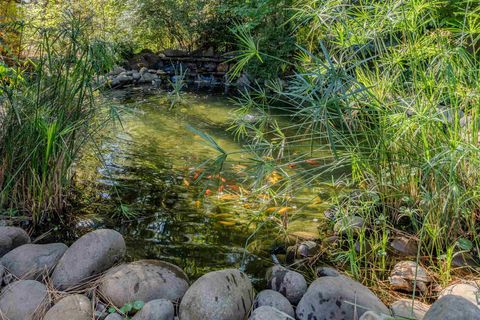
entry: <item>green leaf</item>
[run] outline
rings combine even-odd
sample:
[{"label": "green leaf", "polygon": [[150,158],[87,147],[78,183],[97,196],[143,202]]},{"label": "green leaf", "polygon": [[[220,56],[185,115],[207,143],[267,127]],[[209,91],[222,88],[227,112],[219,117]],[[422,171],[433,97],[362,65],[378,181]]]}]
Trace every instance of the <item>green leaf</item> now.
[{"label": "green leaf", "polygon": [[134,301],[133,304],[133,309],[138,311],[142,309],[145,303],[142,301]]},{"label": "green leaf", "polygon": [[108,309],[108,313],[115,313],[116,312],[116,308],[114,307],[109,307]]},{"label": "green leaf", "polygon": [[460,249],[465,251],[469,251],[473,248],[473,244],[470,240],[463,238],[459,238],[457,241],[457,243]]}]

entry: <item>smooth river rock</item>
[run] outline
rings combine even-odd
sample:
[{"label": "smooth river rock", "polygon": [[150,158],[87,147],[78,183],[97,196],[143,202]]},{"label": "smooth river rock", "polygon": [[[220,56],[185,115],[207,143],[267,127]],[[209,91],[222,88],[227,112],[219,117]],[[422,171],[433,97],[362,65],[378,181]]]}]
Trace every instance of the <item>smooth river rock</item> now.
[{"label": "smooth river rock", "polygon": [[120,314],[116,313],[112,313],[108,315],[104,320],[124,320],[124,316],[123,318]]},{"label": "smooth river rock", "polygon": [[461,297],[466,299],[476,305],[480,308],[480,306],[477,299],[478,296],[480,300],[480,287],[477,283],[473,281],[468,281],[470,282],[465,282],[453,284],[447,287],[440,292],[439,298],[448,295],[452,295]]},{"label": "smooth river rock", "polygon": [[180,305],[180,320],[244,320],[247,316],[252,306],[254,298],[253,288],[250,280],[247,275],[236,269],[227,269],[225,270],[211,272],[206,274],[193,283],[184,296]]},{"label": "smooth river rock", "polygon": [[22,228],[3,226],[5,227],[0,227],[0,257],[7,253],[11,250],[15,248],[24,244],[30,243],[30,238],[26,232]]},{"label": "smooth river rock", "polygon": [[297,319],[302,320],[320,319],[335,320],[345,319],[346,320],[354,319],[355,314],[359,317],[367,311],[374,311],[380,314],[390,314],[389,310],[368,288],[348,277],[341,275],[333,277],[329,276],[319,278],[312,283],[298,305],[296,311]]},{"label": "smooth river rock", "polygon": [[171,301],[164,299],[158,299],[150,301],[144,305],[142,309],[131,319],[133,320],[174,320],[174,306]]},{"label": "smooth river rock", "polygon": [[91,302],[86,296],[78,294],[74,294],[66,297],[57,302],[46,314],[43,320],[91,320],[93,317],[93,311]]},{"label": "smooth river rock", "polygon": [[307,283],[303,275],[297,272],[289,270],[281,266],[277,265],[269,269],[266,276],[267,282],[267,287],[275,291],[279,292],[287,298],[292,304],[296,305],[300,300],[307,290]]},{"label": "smooth river rock", "polygon": [[100,229],[86,234],[73,243],[69,249],[67,250],[58,263],[52,275],[52,282],[55,288],[62,290],[77,285],[110,268],[124,257],[126,250],[125,242],[121,234],[116,231],[107,229]]},{"label": "smooth river rock", "polygon": [[38,280],[43,275],[49,275],[55,266],[68,248],[64,243],[54,243],[52,244],[25,244],[14,249],[2,257],[0,261],[11,274],[20,279]]},{"label": "smooth river rock", "polygon": [[101,278],[99,289],[103,296],[119,308],[129,302],[141,300],[140,301],[146,302],[157,299],[164,299],[176,301],[181,299],[189,287],[187,275],[178,267],[170,263],[158,260],[141,260],[134,262],[121,265],[110,270]]},{"label": "smooth river rock", "polygon": [[412,307],[412,300],[408,299],[403,299],[396,301],[391,305],[391,309],[394,316],[398,317],[409,318],[419,320],[423,319],[427,311],[429,310],[430,306],[420,302],[420,301],[415,300]]},{"label": "smooth river rock", "polygon": [[269,306],[274,308],[292,317],[295,316],[293,308],[288,299],[278,292],[273,290],[264,290],[259,292],[256,297],[254,301],[254,309],[256,309],[265,306]]},{"label": "smooth river rock", "polygon": [[20,280],[12,283],[3,289],[0,296],[0,320],[33,320],[38,313],[42,313],[44,307],[48,296],[47,287],[42,283],[32,280]]},{"label": "smooth river rock", "polygon": [[372,311],[368,311],[364,313],[363,314],[359,319],[360,320],[393,320],[393,318],[391,316],[374,312]]},{"label": "smooth river rock", "polygon": [[262,307],[255,309],[252,313],[249,319],[250,320],[293,320],[296,319],[287,314],[278,310],[278,309],[274,308],[270,306],[262,306]]},{"label": "smooth river rock", "polygon": [[450,295],[446,295],[441,298],[434,303],[426,314],[423,320],[451,320],[470,319],[474,320],[480,319],[480,310],[477,306],[466,299],[458,296]]}]

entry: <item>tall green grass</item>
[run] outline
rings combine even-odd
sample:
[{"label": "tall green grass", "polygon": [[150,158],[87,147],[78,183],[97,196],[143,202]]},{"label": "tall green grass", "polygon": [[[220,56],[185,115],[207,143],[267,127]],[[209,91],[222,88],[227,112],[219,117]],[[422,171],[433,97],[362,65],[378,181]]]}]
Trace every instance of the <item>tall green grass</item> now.
[{"label": "tall green grass", "polygon": [[[399,0],[375,1],[299,0],[292,9],[292,20],[295,24],[298,43],[297,60],[294,64],[295,73],[283,84],[274,81],[265,89],[243,94],[239,111],[243,114],[255,112],[263,116],[256,123],[246,123],[240,119],[234,126],[237,134],[248,140],[248,148],[269,159],[268,165],[284,175],[277,185],[277,195],[281,196],[301,187],[306,183],[324,180],[331,172],[340,171],[347,173],[339,177],[339,182],[366,195],[367,200],[341,201],[339,215],[361,215],[367,223],[360,237],[360,250],[352,249],[353,241],[346,239],[350,246],[339,257],[357,277],[372,277],[378,270],[382,274],[386,269],[385,256],[390,234],[400,229],[420,241],[420,256],[428,256],[434,269],[438,269],[444,279],[449,279],[451,256],[464,249],[477,256],[479,251],[480,165],[479,130],[480,92],[480,3],[476,0],[455,1]],[[322,165],[292,173],[286,168],[293,163],[299,163],[312,158]],[[239,69],[255,57],[262,57],[261,51],[252,53],[252,46],[247,46],[237,65]],[[288,114],[293,124],[281,126],[270,115],[272,110]],[[239,43],[256,43],[253,39],[246,42],[244,34],[239,34]]]},{"label": "tall green grass", "polygon": [[88,20],[78,18],[72,14],[66,13],[59,28],[41,28],[36,26],[26,25],[30,30],[35,30],[35,37],[26,50],[31,56],[29,60],[17,61],[17,66],[12,68],[2,67],[0,97],[1,110],[0,119],[0,208],[14,210],[31,217],[36,223],[53,213],[62,214],[68,203],[67,199],[71,189],[75,162],[79,157],[81,148],[104,120],[95,101],[99,86],[96,76],[108,70],[113,64],[113,55],[109,45],[101,41],[91,38],[87,31]]}]

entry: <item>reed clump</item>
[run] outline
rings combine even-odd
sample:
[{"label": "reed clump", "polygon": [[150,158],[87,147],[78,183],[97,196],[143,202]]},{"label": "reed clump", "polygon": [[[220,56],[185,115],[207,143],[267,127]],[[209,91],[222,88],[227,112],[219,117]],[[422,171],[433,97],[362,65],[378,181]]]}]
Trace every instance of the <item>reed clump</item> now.
[{"label": "reed clump", "polygon": [[95,103],[95,98],[101,85],[97,76],[107,71],[114,64],[112,49],[107,43],[91,37],[88,31],[88,19],[79,18],[72,13],[66,12],[61,23],[56,28],[43,28],[20,23],[20,28],[27,27],[32,34],[30,42],[21,44],[29,54],[29,58],[16,57],[15,64],[8,66],[3,58],[0,63],[0,208],[11,212],[32,217],[36,223],[54,213],[61,214],[67,205],[67,197],[71,190],[75,162],[79,157],[81,148],[89,139],[103,121],[107,119]]}]

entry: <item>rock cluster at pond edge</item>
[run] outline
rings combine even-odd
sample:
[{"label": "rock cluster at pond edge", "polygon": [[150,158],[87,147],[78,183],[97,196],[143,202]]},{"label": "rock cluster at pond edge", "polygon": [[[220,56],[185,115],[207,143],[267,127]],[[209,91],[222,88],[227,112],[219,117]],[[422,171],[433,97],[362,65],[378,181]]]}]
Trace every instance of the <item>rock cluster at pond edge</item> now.
[{"label": "rock cluster at pond edge", "polygon": [[[349,320],[387,319],[392,316],[409,317],[420,320],[445,319],[480,319],[480,308],[474,299],[479,287],[473,282],[455,284],[444,289],[440,298],[431,306],[407,300],[396,301],[389,309],[365,286],[331,268],[319,268],[318,278],[309,285],[301,273],[276,265],[267,271],[266,277],[268,289],[255,294],[251,281],[246,274],[236,269],[229,269],[210,272],[191,283],[182,269],[170,263],[158,260],[143,260],[120,264],[125,256],[125,242],[122,236],[114,230],[102,229],[85,234],[68,248],[63,244],[31,244],[28,235],[18,228],[9,227],[0,237],[4,243],[0,267],[0,283],[3,287],[0,294],[0,320],[65,320],[118,320],[127,318],[121,313],[128,309],[129,319],[136,320],[304,320],[320,319]],[[53,284],[58,291],[52,291],[46,287]]]}]

